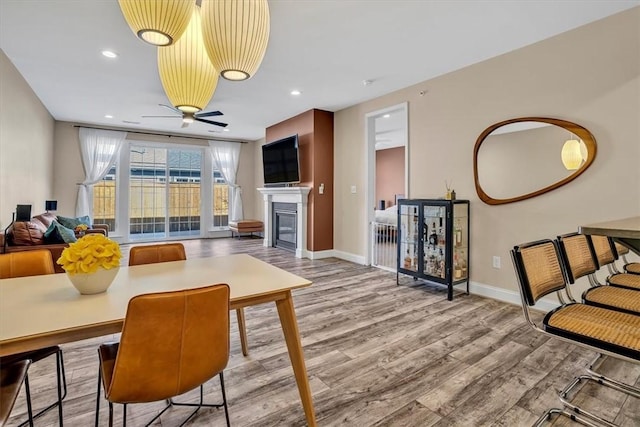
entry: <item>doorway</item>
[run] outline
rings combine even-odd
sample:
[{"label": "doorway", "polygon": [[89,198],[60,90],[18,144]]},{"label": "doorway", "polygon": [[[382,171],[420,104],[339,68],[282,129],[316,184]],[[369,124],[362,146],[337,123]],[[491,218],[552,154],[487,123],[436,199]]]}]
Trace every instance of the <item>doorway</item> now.
[{"label": "doorway", "polygon": [[399,198],[408,197],[409,192],[408,183],[409,170],[408,165],[408,104],[407,102],[365,114],[365,132],[367,159],[367,192],[365,196],[367,217],[365,234],[367,251],[365,258],[365,264],[396,271],[396,245],[397,215],[394,210]]}]

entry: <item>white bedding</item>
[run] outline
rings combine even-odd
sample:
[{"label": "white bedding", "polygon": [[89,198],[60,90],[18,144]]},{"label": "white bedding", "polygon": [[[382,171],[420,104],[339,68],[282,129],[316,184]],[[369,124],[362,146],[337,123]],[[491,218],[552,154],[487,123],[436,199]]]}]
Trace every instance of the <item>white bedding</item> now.
[{"label": "white bedding", "polygon": [[375,210],[375,217],[374,221],[377,223],[397,225],[397,204],[384,210]]}]

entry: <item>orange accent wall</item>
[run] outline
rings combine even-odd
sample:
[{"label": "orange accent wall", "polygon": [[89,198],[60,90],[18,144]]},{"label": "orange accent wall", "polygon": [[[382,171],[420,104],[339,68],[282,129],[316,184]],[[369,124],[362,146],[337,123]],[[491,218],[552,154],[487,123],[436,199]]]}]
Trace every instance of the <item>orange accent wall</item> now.
[{"label": "orange accent wall", "polygon": [[[318,251],[333,249],[333,194],[334,190],[333,179],[333,112],[313,109],[274,125],[266,128],[266,143],[271,142],[297,133],[299,138],[299,153],[301,186],[308,186],[312,188],[308,198],[307,239],[307,250]],[[319,186],[324,183],[324,194],[319,194]]]},{"label": "orange accent wall", "polygon": [[405,147],[397,147],[376,151],[376,177],[375,200],[375,208],[378,209],[379,200],[385,200],[386,207],[392,206],[395,202],[395,195],[400,194],[404,194],[405,182]]}]

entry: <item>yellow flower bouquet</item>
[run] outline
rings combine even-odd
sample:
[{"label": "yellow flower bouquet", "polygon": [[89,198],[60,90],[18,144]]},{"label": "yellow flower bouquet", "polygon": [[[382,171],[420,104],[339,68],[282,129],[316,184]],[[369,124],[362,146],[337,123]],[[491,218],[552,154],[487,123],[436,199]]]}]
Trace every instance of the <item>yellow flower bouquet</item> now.
[{"label": "yellow flower bouquet", "polygon": [[64,249],[57,263],[70,275],[81,273],[89,274],[97,272],[100,267],[107,270],[118,267],[121,256],[119,245],[102,234],[97,233],[93,233],[84,236]]}]

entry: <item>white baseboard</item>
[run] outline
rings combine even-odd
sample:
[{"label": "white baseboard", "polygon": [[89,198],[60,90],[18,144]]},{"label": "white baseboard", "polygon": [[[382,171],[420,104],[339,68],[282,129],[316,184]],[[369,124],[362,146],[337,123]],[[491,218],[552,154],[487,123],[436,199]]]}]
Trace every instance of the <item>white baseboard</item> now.
[{"label": "white baseboard", "polygon": [[[470,284],[470,293],[517,305],[521,305],[522,301],[519,292],[471,281]],[[534,308],[545,311],[549,311],[560,306],[559,302],[554,298],[547,298],[540,299]]]},{"label": "white baseboard", "polygon": [[337,250],[333,250],[333,256],[337,258],[352,262],[357,264],[364,265],[365,265],[365,257],[363,256],[353,254]]},{"label": "white baseboard", "polygon": [[312,251],[307,250],[306,252],[306,256],[307,258],[312,260],[316,259],[320,259],[334,257],[336,256],[334,250]]}]

